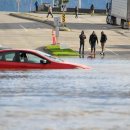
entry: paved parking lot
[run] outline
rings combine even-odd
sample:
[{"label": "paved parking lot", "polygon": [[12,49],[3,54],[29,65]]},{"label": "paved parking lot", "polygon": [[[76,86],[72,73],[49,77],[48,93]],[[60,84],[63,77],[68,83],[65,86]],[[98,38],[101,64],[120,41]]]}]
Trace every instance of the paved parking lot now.
[{"label": "paved parking lot", "polygon": [[[69,47],[77,51],[78,51],[79,47],[79,35],[82,29],[83,30],[84,30],[87,37],[85,45],[85,50],[87,54],[90,52],[90,46],[88,42],[89,37],[94,29],[99,39],[100,39],[100,34],[103,29],[106,34],[107,34],[108,40],[106,44],[106,52],[109,56],[110,57],[130,59],[130,30],[122,30],[120,27],[116,26],[107,25],[105,22],[106,16],[100,15],[91,16],[88,14],[84,15],[80,15],[78,19],[75,19],[74,15],[66,15],[66,20],[67,28],[68,26],[71,30],[70,32],[62,31],[60,33],[59,42],[65,44]],[[34,21],[27,20],[14,17],[7,15],[10,13],[0,13],[0,17],[3,19],[0,19],[0,45],[6,46],[14,48],[25,48],[36,49],[52,43],[52,27],[46,24]],[[30,15],[38,16],[36,17],[40,17],[44,20],[48,20],[46,19],[46,14],[39,14],[33,13]],[[97,47],[97,51],[101,51],[100,44]],[[61,17],[61,14],[54,14],[54,17],[57,16]],[[52,21],[53,19],[49,17],[50,18],[47,19]]]}]

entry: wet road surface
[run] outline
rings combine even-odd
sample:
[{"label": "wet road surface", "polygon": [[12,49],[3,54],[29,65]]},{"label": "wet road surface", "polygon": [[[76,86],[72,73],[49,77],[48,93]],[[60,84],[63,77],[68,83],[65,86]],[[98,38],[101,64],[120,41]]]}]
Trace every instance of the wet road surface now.
[{"label": "wet road surface", "polygon": [[130,130],[130,79],[130,60],[122,60],[100,59],[91,59],[83,58],[85,59],[75,58],[64,58],[64,60],[88,65],[92,67],[92,69],[88,71],[84,70],[53,70],[31,71],[0,71],[0,129],[5,130],[45,130],[110,130]]}]

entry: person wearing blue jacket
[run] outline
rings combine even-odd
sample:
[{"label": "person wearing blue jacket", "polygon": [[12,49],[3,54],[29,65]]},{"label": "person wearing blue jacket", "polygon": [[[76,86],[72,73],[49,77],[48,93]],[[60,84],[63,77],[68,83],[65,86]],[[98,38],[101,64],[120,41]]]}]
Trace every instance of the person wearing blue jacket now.
[{"label": "person wearing blue jacket", "polygon": [[37,12],[38,10],[38,1],[36,1],[34,5],[35,5],[35,8]]}]

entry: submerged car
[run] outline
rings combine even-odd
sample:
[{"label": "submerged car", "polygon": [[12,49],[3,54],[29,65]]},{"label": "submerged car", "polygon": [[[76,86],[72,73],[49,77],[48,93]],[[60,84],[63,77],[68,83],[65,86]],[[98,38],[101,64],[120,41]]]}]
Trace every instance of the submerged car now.
[{"label": "submerged car", "polygon": [[67,62],[64,61],[58,58],[52,56],[46,53],[37,50],[33,50],[17,49],[2,49],[4,50],[0,50],[0,69],[32,69],[74,69],[79,68],[86,69],[90,69],[90,67],[84,65],[71,63]]}]

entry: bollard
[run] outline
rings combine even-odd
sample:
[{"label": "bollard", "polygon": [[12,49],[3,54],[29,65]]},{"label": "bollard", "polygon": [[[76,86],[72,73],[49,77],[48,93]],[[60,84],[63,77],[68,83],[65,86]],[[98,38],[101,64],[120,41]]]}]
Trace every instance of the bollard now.
[{"label": "bollard", "polygon": [[128,28],[130,31],[130,22],[128,22]]}]

